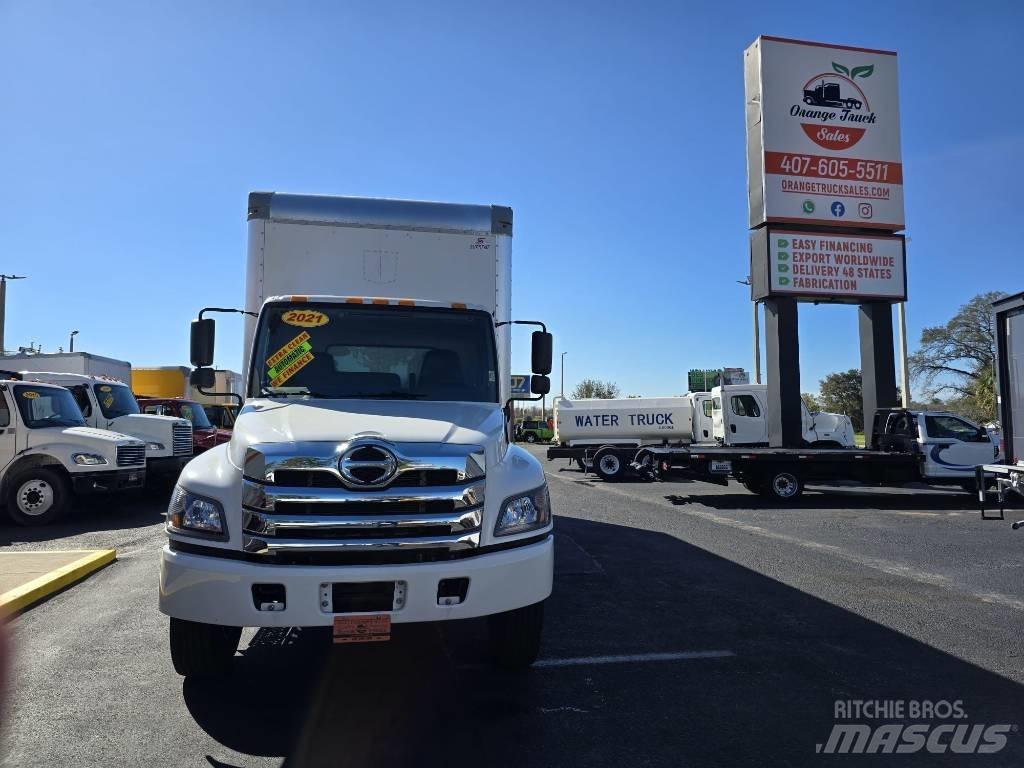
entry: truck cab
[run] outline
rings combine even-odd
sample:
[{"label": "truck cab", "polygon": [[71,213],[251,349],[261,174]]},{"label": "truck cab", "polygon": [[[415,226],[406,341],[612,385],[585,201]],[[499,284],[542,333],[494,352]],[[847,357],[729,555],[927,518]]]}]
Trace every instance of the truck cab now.
[{"label": "truck cab", "polygon": [[[198,455],[183,471],[168,508],[167,543],[161,554],[159,606],[170,618],[171,659],[180,675],[213,675],[228,668],[243,627],[331,627],[335,643],[388,639],[393,624],[486,617],[492,654],[505,667],[529,666],[539,653],[544,603],[551,592],[553,567],[552,512],[544,473],[537,459],[511,441],[510,291],[511,210],[500,207],[254,193],[250,198],[248,305],[260,311],[246,326],[246,395],[229,442]],[[208,392],[213,385],[214,320],[201,311],[192,328],[192,385]],[[551,336],[542,330],[533,332],[533,392],[540,396],[550,390]],[[335,289],[329,296],[299,293],[300,286]],[[370,291],[383,285],[395,295],[422,298],[389,298]]]},{"label": "truck cab", "polygon": [[193,454],[192,428],[189,420],[143,413],[129,387],[122,382],[111,378],[81,374],[31,371],[22,373],[24,378],[65,387],[71,392],[81,411],[87,425],[99,429],[112,430],[133,436],[145,444],[147,472],[150,477],[176,476]]},{"label": "truck cab", "polygon": [[69,511],[73,496],[141,487],[145,479],[145,446],[141,441],[123,434],[88,427],[71,393],[64,388],[38,382],[7,379],[0,381],[0,491],[8,514],[18,525],[35,526],[53,523]]},{"label": "truck cab", "polygon": [[[768,429],[766,415],[767,384],[752,384],[747,385],[723,385],[712,389],[712,417],[714,437],[719,444],[738,446],[768,445]],[[830,448],[855,447],[855,437],[851,420],[846,415],[827,413],[812,413],[801,403],[803,438],[809,447]]]},{"label": "truck cab", "polygon": [[230,440],[231,430],[222,428],[212,422],[207,413],[209,407],[194,401],[178,398],[151,398],[137,397],[137,401],[143,414],[152,414],[186,419],[192,424],[193,453],[197,454]]},{"label": "truck cab", "polygon": [[960,484],[973,490],[976,468],[980,465],[993,463],[999,457],[999,447],[986,429],[950,412],[927,411],[921,412],[899,408],[876,411],[872,447],[882,451],[914,453],[919,456],[919,468],[922,478],[927,482],[938,484],[945,482]]}]

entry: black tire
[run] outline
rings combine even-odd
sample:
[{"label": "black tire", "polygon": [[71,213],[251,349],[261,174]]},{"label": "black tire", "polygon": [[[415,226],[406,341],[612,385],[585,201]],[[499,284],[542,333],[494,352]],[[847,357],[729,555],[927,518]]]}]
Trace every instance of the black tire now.
[{"label": "black tire", "polygon": [[626,462],[617,450],[610,448],[601,448],[595,455],[593,461],[593,470],[601,479],[610,482],[615,482],[621,480],[626,471]]},{"label": "black tire", "polygon": [[24,526],[39,526],[53,524],[67,513],[71,505],[71,488],[67,478],[61,470],[45,467],[38,467],[18,471],[8,482],[6,496],[7,512],[13,521]]},{"label": "black tire", "polygon": [[232,627],[194,622],[171,617],[169,630],[170,652],[175,671],[181,676],[208,677],[226,674],[229,670],[231,661],[237,649],[241,634],[241,627]]},{"label": "black tire", "polygon": [[522,608],[488,617],[488,629],[490,649],[494,663],[501,668],[512,670],[524,670],[534,663],[539,655],[543,625],[544,603],[540,602]]},{"label": "black tire", "polygon": [[526,442],[530,443],[534,443],[538,440],[535,434],[531,432],[527,432],[525,436]]},{"label": "black tire", "polygon": [[767,479],[764,492],[768,497],[776,501],[787,503],[795,501],[803,493],[803,483],[797,474],[789,469],[780,469],[771,473]]}]

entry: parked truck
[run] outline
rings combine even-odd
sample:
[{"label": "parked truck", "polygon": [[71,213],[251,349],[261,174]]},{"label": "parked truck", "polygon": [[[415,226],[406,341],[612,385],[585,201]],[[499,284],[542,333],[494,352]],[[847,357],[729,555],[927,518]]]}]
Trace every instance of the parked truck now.
[{"label": "parked truck", "polygon": [[[570,400],[558,398],[554,402],[557,445],[548,450],[547,459],[567,458],[576,461],[581,468],[591,469],[604,480],[619,480],[631,471],[638,449],[645,445],[682,447],[687,445],[756,447],[768,445],[766,410],[766,386],[762,384],[716,386],[709,392],[688,393],[680,397]],[[803,437],[807,446],[818,448],[851,448],[855,446],[854,430],[849,417],[840,414],[810,413],[803,405]]]},{"label": "parked truck", "polygon": [[[983,517],[989,517],[986,513],[986,476],[993,478],[998,497],[999,515],[994,519],[1003,519],[1006,501],[1011,497],[1024,497],[1024,293],[1019,293],[993,302],[993,324],[996,342],[995,384],[1002,450],[1002,463],[987,463],[977,468],[976,482],[979,504]],[[1024,522],[1018,521],[1013,524],[1014,529],[1024,528]]]},{"label": "parked truck", "polygon": [[864,449],[803,447],[797,448],[711,446],[644,446],[634,453],[631,463],[646,479],[665,480],[675,478],[696,479],[723,485],[732,477],[752,492],[783,502],[790,502],[801,496],[806,482],[857,482],[871,486],[899,486],[911,483],[923,483],[935,486],[957,486],[974,492],[976,466],[993,461],[1000,453],[984,428],[950,412],[916,411],[900,408],[878,409],[873,415],[872,444]]},{"label": "parked truck", "polygon": [[71,393],[65,388],[37,382],[23,381],[6,372],[0,383],[0,491],[9,517],[19,525],[36,526],[54,523],[69,511],[74,496],[117,491],[142,486],[145,479],[145,444],[124,434],[88,427]]},{"label": "parked truck", "polygon": [[98,429],[107,429],[131,435],[144,443],[148,476],[156,478],[176,477],[193,452],[192,426],[188,420],[142,413],[138,404],[130,389],[123,381],[103,376],[35,370],[20,373],[27,380],[50,383],[67,388],[75,399],[88,425]]},{"label": "parked truck", "polygon": [[[245,397],[230,442],[199,455],[185,468],[169,506],[160,570],[159,610],[170,616],[170,658],[181,675],[208,674],[223,670],[233,657],[242,627],[328,626],[337,642],[387,639],[392,624],[488,617],[490,651],[499,663],[515,668],[530,664],[538,655],[545,603],[552,586],[553,551],[551,507],[543,470],[533,456],[510,442],[511,247],[512,211],[506,207],[256,193],[249,195],[246,309],[260,308],[245,324]],[[214,320],[201,311],[192,329],[193,384],[207,390],[212,386]],[[533,332],[533,392],[544,395],[550,388],[551,336],[541,329]]]}]

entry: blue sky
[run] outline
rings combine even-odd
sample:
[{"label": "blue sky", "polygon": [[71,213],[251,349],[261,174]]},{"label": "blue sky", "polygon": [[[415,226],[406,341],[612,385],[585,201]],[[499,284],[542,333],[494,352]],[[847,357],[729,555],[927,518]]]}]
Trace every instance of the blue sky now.
[{"label": "blue sky", "polygon": [[[995,289],[1021,291],[1019,229],[1024,163],[1024,110],[1017,86],[1024,13],[1019,3],[634,3],[356,3],[184,2],[64,3],[0,1],[0,66],[4,105],[0,127],[0,271],[31,275],[8,291],[6,348],[34,342],[53,352],[78,328],[77,348],[146,365],[187,365],[188,322],[203,305],[239,305],[243,294],[246,194],[253,189],[506,204],[515,207],[514,315],[547,320],[566,356],[566,388],[584,376],[612,379],[628,394],[682,393],[689,367],[752,366],[749,293],[735,282],[748,274],[742,51],[760,33],[899,51],[908,247],[908,326],[913,348],[923,326],[943,322],[974,293]],[[859,366],[856,309],[805,305],[801,309],[802,388],[813,391],[825,373]],[[219,324],[218,366],[240,366],[241,325],[230,320]],[[518,339],[515,368],[526,369],[526,333]]]}]

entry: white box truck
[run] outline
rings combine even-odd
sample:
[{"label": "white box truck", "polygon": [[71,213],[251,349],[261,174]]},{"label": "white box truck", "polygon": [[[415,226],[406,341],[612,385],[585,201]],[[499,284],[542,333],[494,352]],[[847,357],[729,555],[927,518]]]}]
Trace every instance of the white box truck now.
[{"label": "white box truck", "polygon": [[122,490],[142,486],[145,479],[145,445],[140,441],[123,434],[88,427],[71,393],[62,387],[10,378],[11,372],[3,372],[4,378],[0,382],[0,493],[9,517],[16,523],[29,527],[54,523],[69,511],[73,496]]},{"label": "white box truck", "polygon": [[[175,669],[183,675],[221,672],[235,653],[242,627],[329,626],[337,643],[387,638],[392,624],[488,617],[490,646],[498,663],[517,668],[532,663],[539,650],[544,605],[552,586],[553,552],[551,507],[542,467],[528,452],[510,443],[510,329],[512,210],[504,207],[259,193],[249,195],[246,308],[260,310],[245,326],[245,397],[230,442],[201,454],[184,469],[170,504],[160,570],[159,609],[170,617],[170,650]],[[213,385],[213,320],[202,311],[192,327],[193,384],[207,390]],[[551,337],[543,330],[533,333],[533,392],[541,395],[550,389]]]},{"label": "white box truck", "polygon": [[[978,467],[975,482],[982,516],[986,519],[1004,519],[1006,498],[1024,496],[1024,292],[998,299],[993,305],[993,326],[995,333],[996,365],[996,399],[1002,448],[1002,464],[988,463]],[[994,479],[998,498],[999,513],[997,517],[986,515],[986,476]],[[1017,521],[1012,525],[1015,530],[1024,527],[1024,521]]]}]

